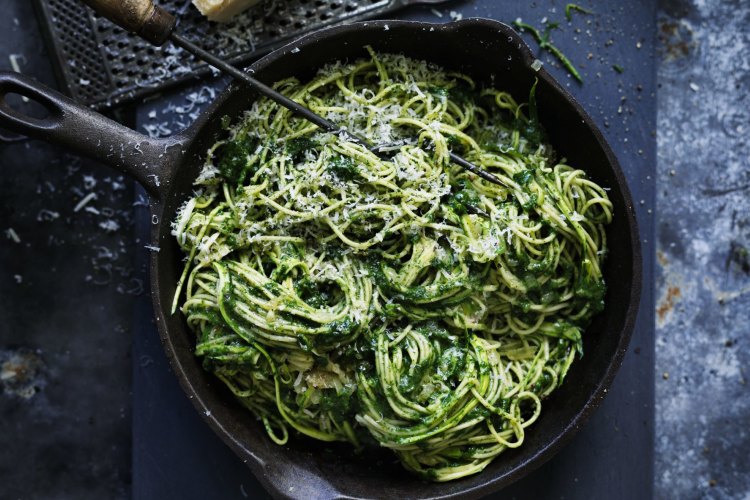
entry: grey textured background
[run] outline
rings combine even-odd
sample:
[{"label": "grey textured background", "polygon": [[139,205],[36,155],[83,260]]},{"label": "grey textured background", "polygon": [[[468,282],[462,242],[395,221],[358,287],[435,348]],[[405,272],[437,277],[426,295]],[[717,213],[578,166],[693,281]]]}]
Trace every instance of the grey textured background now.
[{"label": "grey textured background", "polygon": [[657,218],[658,247],[656,375],[656,495],[660,498],[750,498],[750,393],[748,389],[750,355],[750,209],[750,1],[681,0],[663,2],[659,22],[662,58],[659,73],[658,107]]}]

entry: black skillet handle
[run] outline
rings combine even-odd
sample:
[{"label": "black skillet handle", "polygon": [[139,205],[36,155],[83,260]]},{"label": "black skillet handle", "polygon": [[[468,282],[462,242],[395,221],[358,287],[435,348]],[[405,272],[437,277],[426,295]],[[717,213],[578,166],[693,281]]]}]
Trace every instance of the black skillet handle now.
[{"label": "black skillet handle", "polygon": [[[181,155],[184,148],[185,139],[179,136],[153,139],[134,131],[72,100],[24,75],[14,72],[0,71],[0,126],[11,131],[58,145],[105,163],[133,177],[142,184],[152,197],[159,199],[170,183],[177,158]],[[7,94],[19,94],[43,106],[48,113],[45,118],[35,118],[24,114],[11,107],[6,100]]]}]

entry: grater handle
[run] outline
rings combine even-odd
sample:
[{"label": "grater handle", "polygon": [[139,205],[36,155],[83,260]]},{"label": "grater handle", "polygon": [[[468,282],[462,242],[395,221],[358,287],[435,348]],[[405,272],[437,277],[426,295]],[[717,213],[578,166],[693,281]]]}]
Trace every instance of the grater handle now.
[{"label": "grater handle", "polygon": [[81,0],[92,8],[100,15],[129,32],[143,38],[154,45],[159,46],[165,42],[175,27],[176,21],[175,17],[161,7],[154,5],[153,0]]},{"label": "grater handle", "polygon": [[[116,168],[139,181],[154,199],[158,200],[170,186],[176,161],[183,153],[187,139],[180,135],[164,138],[151,138],[135,131],[88,108],[22,74],[10,71],[0,71],[0,126],[8,130],[70,149]],[[43,117],[30,116],[17,110],[7,102],[7,97],[13,94],[23,96],[43,107],[47,114]]]}]

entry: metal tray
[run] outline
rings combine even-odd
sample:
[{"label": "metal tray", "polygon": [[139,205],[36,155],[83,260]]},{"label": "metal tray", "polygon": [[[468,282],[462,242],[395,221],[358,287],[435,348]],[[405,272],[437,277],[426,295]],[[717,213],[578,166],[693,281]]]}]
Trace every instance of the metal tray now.
[{"label": "metal tray", "polygon": [[[104,109],[145,97],[175,84],[207,74],[211,69],[204,63],[194,61],[191,56],[170,44],[157,48],[127,33],[94,13],[78,0],[33,0],[58,78],[65,92],[79,102],[97,109]],[[330,25],[383,16],[407,5],[440,3],[440,0],[265,0],[226,24],[208,22],[188,0],[156,0],[179,19],[178,30],[191,40],[235,64],[246,63],[305,33]]]}]

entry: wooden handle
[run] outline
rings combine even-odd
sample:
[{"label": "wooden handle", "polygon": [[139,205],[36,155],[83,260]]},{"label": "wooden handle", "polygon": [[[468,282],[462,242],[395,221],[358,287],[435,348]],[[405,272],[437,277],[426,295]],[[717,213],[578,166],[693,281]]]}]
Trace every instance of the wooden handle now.
[{"label": "wooden handle", "polygon": [[99,14],[128,31],[141,37],[153,44],[158,46],[163,44],[168,38],[174,28],[176,20],[173,16],[162,8],[155,5],[152,0],[83,0],[83,2],[91,7]]}]

